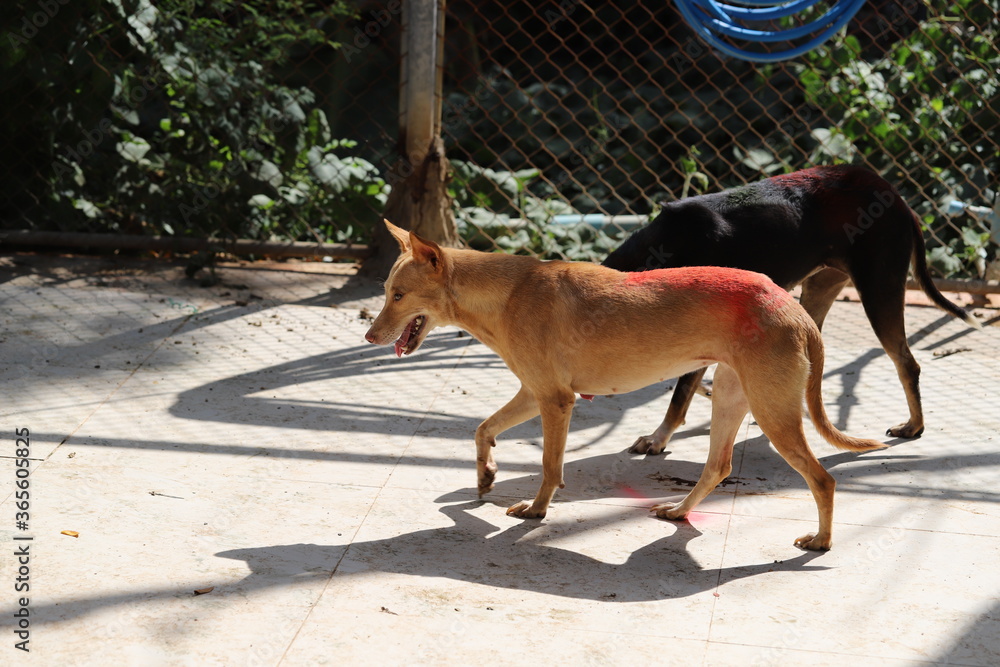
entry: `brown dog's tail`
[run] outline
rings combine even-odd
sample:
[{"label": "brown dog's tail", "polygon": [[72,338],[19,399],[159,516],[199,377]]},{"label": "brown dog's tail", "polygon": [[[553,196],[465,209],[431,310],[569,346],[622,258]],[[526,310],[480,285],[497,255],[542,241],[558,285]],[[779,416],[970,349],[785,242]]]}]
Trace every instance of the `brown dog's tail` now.
[{"label": "brown dog's tail", "polygon": [[806,402],[810,416],[819,434],[832,445],[840,449],[861,452],[886,448],[887,444],[874,440],[851,437],[838,430],[830,421],[825,410],[822,397],[822,381],[825,356],[823,345],[818,329],[811,328],[808,337],[807,351],[810,363],[810,368],[806,390]]},{"label": "brown dog's tail", "polygon": [[948,300],[936,287],[928,270],[926,259],[926,250],[920,227],[920,222],[915,213],[909,209],[913,224],[914,244],[913,248],[912,265],[914,277],[924,293],[939,307],[957,318],[962,320],[975,329],[982,329],[982,325],[965,310]]}]

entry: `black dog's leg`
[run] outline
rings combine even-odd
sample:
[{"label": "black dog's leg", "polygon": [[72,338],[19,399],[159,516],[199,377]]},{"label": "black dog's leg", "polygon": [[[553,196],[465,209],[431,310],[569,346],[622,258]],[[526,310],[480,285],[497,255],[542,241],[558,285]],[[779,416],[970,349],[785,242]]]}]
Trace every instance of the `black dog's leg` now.
[{"label": "black dog's leg", "polygon": [[905,285],[905,270],[890,271],[882,267],[859,267],[852,269],[852,276],[866,314],[882,346],[896,367],[897,373],[906,395],[910,416],[907,422],[888,428],[887,434],[895,437],[914,438],[922,434],[924,427],[919,385],[920,366],[913,356],[906,339],[904,324]]},{"label": "black dog's leg", "polygon": [[803,282],[800,303],[821,330],[826,316],[833,303],[849,279],[848,275],[838,269],[825,268],[810,276]]},{"label": "black dog's leg", "polygon": [[679,378],[673,392],[670,405],[664,419],[657,429],[651,435],[639,437],[630,448],[629,452],[647,454],[660,454],[673,433],[684,421],[685,416],[691,401],[697,390],[707,369],[703,368]]}]

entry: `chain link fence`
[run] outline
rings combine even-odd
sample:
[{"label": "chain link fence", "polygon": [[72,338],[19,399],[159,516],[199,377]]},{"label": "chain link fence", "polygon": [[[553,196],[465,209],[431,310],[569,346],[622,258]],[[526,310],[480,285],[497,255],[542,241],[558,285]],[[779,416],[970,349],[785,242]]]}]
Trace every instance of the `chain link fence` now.
[{"label": "chain link fence", "polygon": [[[658,202],[729,187],[813,165],[846,162],[865,164],[892,181],[924,221],[931,260],[940,275],[986,276],[997,277],[996,244],[989,241],[990,220],[948,210],[951,200],[991,208],[997,198],[1000,130],[1000,41],[997,3],[975,2],[927,5],[916,0],[870,0],[842,35],[799,60],[766,66],[731,59],[707,49],[668,2],[588,3],[565,0],[454,7],[454,33],[468,42],[456,45],[452,91],[445,106],[444,127],[456,177],[459,220],[506,251],[529,247],[547,256],[601,258],[630,227],[656,211]],[[502,193],[485,189],[486,179],[499,184]]]},{"label": "chain link fence", "polygon": [[[668,1],[513,0],[506,2],[449,2],[446,16],[442,132],[453,175],[450,186],[459,232],[472,247],[598,261],[663,201],[726,188],[813,165],[843,162],[865,164],[892,182],[923,220],[932,268],[938,275],[998,279],[997,244],[989,238],[1000,170],[1000,1],[869,0],[842,34],[802,58],[773,65],[752,64],[719,55],[699,40]],[[3,226],[57,230],[367,243],[392,186],[398,134],[401,1],[323,2],[264,0],[255,2],[122,0],[114,2],[17,2],[2,20],[2,82],[8,102],[0,116],[5,152]]]}]

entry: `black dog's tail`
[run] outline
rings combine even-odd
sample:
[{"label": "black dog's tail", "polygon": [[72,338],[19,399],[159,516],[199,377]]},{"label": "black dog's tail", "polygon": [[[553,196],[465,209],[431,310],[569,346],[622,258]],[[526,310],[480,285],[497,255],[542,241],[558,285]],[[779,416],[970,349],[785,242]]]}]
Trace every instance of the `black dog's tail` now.
[{"label": "black dog's tail", "polygon": [[926,263],[926,250],[921,231],[919,220],[914,212],[910,209],[910,214],[913,221],[914,245],[913,249],[912,264],[914,276],[922,290],[936,305],[950,314],[964,321],[970,326],[977,329],[982,329],[982,325],[978,321],[962,308],[948,300],[937,288],[934,284]]}]

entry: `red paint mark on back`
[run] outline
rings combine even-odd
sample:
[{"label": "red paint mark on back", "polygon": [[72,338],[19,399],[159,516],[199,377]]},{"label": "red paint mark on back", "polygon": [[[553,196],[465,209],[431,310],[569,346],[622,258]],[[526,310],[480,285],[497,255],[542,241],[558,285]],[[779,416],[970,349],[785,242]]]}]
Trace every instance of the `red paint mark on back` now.
[{"label": "red paint mark on back", "polygon": [[652,283],[669,282],[668,277],[661,274],[666,269],[653,270],[627,273],[624,282],[631,285],[642,285]]},{"label": "red paint mark on back", "polygon": [[751,329],[759,331],[759,320],[761,314],[774,314],[793,301],[792,297],[763,274],[725,267],[686,267],[682,268],[661,269],[627,274],[622,282],[628,286],[650,288],[661,286],[693,291],[707,295],[723,307],[744,330]]},{"label": "red paint mark on back", "polygon": [[818,166],[786,174],[782,174],[770,177],[768,180],[777,185],[789,187],[815,187],[821,184],[822,182],[841,178],[845,168],[836,166]]},{"label": "red paint mark on back", "polygon": [[627,273],[624,278],[624,284],[632,286],[647,286],[654,287],[658,285],[683,289],[691,289],[717,295],[727,299],[745,299],[748,295],[774,291],[785,293],[766,276],[755,272],[725,267],[701,266],[651,270],[640,272]]},{"label": "red paint mark on back", "polygon": [[803,190],[811,199],[813,215],[819,215],[819,223],[829,234],[849,234],[849,229],[853,224],[860,228],[857,232],[866,229],[888,209],[896,207],[895,215],[906,215],[907,208],[892,185],[877,174],[865,168],[848,165],[815,167],[791,173],[771,177],[768,181],[779,187],[797,188]]}]

